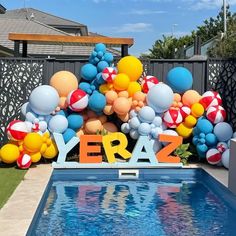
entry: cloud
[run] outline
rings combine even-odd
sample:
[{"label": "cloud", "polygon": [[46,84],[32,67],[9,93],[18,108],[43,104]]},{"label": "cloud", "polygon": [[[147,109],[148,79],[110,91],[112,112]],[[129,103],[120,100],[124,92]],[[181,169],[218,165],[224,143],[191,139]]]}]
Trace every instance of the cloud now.
[{"label": "cloud", "polygon": [[135,9],[129,12],[124,13],[126,14],[141,15],[145,15],[158,14],[162,14],[167,13],[166,11],[156,10],[151,10],[145,9],[141,10]]},{"label": "cloud", "polygon": [[127,23],[122,25],[118,28],[119,27],[114,27],[116,28],[115,31],[119,33],[136,33],[149,31],[153,30],[151,28],[152,25],[147,23]]}]

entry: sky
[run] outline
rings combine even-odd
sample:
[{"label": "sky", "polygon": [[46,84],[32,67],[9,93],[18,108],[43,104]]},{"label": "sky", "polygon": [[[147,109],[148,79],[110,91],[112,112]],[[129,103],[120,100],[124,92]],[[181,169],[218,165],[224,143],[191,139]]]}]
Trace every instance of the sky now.
[{"label": "sky", "polygon": [[[223,0],[1,0],[0,3],[9,10],[26,7],[30,7],[56,15],[61,17],[79,22],[88,26],[89,31],[112,37],[130,37],[134,38],[134,45],[129,49],[129,53],[138,57],[142,53],[147,53],[157,39],[161,39],[163,34],[178,37],[188,34],[204,21],[204,20],[217,15],[223,3]],[[231,12],[236,12],[236,0],[227,0],[231,7]]]}]

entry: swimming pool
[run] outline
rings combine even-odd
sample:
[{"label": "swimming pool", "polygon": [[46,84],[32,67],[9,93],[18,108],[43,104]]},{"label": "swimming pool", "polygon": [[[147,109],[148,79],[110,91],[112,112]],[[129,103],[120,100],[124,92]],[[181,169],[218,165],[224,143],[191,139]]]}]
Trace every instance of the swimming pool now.
[{"label": "swimming pool", "polygon": [[231,192],[202,169],[140,169],[138,179],[131,173],[119,180],[119,170],[115,169],[80,169],[78,170],[54,170],[51,178],[28,231],[27,235],[84,235],[88,236],[103,235],[123,235],[148,236],[156,235],[160,236],[169,235],[235,235],[236,229],[235,218],[236,220],[236,198]]}]

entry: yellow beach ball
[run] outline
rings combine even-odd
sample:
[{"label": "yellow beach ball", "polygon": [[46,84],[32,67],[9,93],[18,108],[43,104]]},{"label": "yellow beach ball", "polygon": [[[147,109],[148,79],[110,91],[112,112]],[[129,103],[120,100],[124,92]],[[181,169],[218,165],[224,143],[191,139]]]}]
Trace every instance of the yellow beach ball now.
[{"label": "yellow beach ball", "polygon": [[0,157],[3,162],[9,164],[14,163],[20,155],[20,152],[18,146],[14,144],[8,144],[4,145],[1,149],[1,157]]}]

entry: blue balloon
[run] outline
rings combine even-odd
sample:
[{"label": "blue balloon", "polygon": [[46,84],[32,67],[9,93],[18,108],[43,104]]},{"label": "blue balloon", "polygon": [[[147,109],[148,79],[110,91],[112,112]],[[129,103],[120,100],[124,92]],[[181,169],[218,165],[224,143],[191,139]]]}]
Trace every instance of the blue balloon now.
[{"label": "blue balloon", "polygon": [[76,113],[74,113],[72,114],[67,117],[68,123],[68,127],[76,131],[82,127],[83,123],[83,117],[80,115]]},{"label": "blue balloon", "polygon": [[104,53],[106,52],[106,47],[103,43],[99,43],[95,45],[95,51],[98,52],[100,51]]},{"label": "blue balloon", "polygon": [[97,91],[93,91],[95,92],[89,97],[89,100],[88,105],[90,109],[98,113],[102,112],[106,104],[106,100],[105,96]]},{"label": "blue balloon", "polygon": [[79,84],[79,88],[87,93],[87,90],[91,89],[90,88],[90,84],[86,82],[82,82]]},{"label": "blue balloon", "polygon": [[201,119],[199,120],[198,121],[196,127],[198,129],[199,133],[203,133],[205,134],[212,133],[213,129],[213,124],[212,126],[211,122],[206,119]]},{"label": "blue balloon", "polygon": [[103,56],[104,54],[102,51],[98,51],[97,56],[100,60]]},{"label": "blue balloon", "polygon": [[67,117],[68,115],[67,111],[63,110],[61,110],[55,114],[60,115]]},{"label": "blue balloon", "polygon": [[91,81],[94,79],[95,79],[96,76],[98,72],[96,66],[92,65],[94,64],[89,63],[84,65],[83,65],[81,69],[81,77],[86,80]]},{"label": "blue balloon", "polygon": [[114,58],[112,54],[108,52],[104,54],[104,60],[108,63],[110,64],[113,60]]},{"label": "blue balloon", "polygon": [[68,127],[68,121],[66,117],[62,115],[56,115],[54,116],[49,120],[48,127],[51,133],[63,133]]},{"label": "blue balloon", "polygon": [[91,56],[92,58],[93,56],[93,58],[97,56],[97,52],[96,51],[92,51]]},{"label": "blue balloon", "polygon": [[73,129],[67,128],[63,134],[62,133],[65,144],[66,143],[71,139],[76,136],[76,133]]},{"label": "blue balloon", "polygon": [[141,135],[145,136],[150,134],[151,132],[151,126],[147,123],[141,123],[139,127],[138,128],[138,133]]},{"label": "blue balloon", "polygon": [[100,85],[105,83],[105,81],[102,76],[102,73],[101,72],[97,74],[96,79],[97,83]]},{"label": "blue balloon", "polygon": [[148,106],[143,106],[145,107],[142,107],[138,113],[138,115],[139,119],[143,122],[150,123],[152,123],[153,119],[154,121],[155,116],[155,112],[152,108]]},{"label": "blue balloon", "polygon": [[129,124],[132,129],[138,129],[138,127],[139,127],[141,123],[139,119],[137,118],[139,117],[134,117],[129,120]]},{"label": "blue balloon", "polygon": [[198,136],[194,136],[192,142],[195,146],[198,144],[199,140]]},{"label": "blue balloon", "polygon": [[109,67],[109,64],[105,61],[100,61],[97,65],[98,72],[102,72],[106,67]]},{"label": "blue balloon", "polygon": [[200,158],[205,158],[206,157],[206,153],[208,150],[208,146],[205,144],[198,144],[196,147],[197,152]]},{"label": "blue balloon", "polygon": [[59,96],[56,90],[56,89],[51,86],[47,85],[42,85],[40,86],[39,86],[33,90],[29,98],[29,103],[30,107],[36,114],[41,115],[48,115],[55,111],[55,110],[59,103]]},{"label": "blue balloon", "polygon": [[187,69],[183,67],[175,67],[168,72],[167,77],[167,83],[174,91],[175,92],[179,93],[183,93],[188,90],[192,88],[193,82],[193,78],[191,72]]},{"label": "blue balloon", "polygon": [[217,142],[218,142],[217,137],[212,133],[210,133],[206,135],[205,138],[207,146],[212,147],[216,146]]},{"label": "blue balloon", "polygon": [[230,124],[229,124],[225,122],[221,122],[217,124],[216,125],[214,128],[214,133],[219,141],[227,141],[231,139],[233,135],[233,130]]}]

